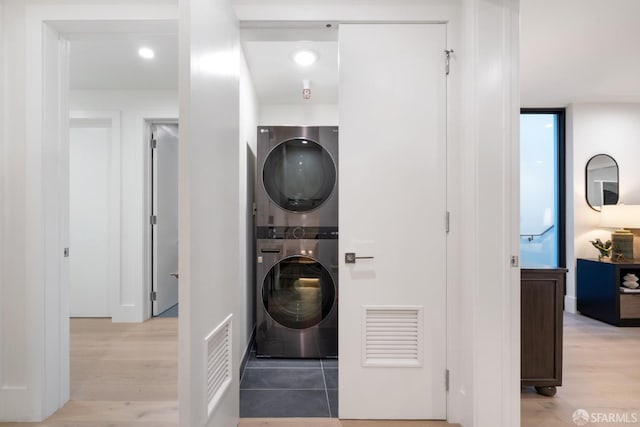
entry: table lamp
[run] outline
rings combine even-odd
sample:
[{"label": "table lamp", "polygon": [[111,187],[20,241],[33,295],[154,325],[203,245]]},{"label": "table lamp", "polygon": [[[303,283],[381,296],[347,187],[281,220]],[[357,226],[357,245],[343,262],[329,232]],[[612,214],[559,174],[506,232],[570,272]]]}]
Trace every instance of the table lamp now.
[{"label": "table lamp", "polygon": [[612,245],[612,260],[634,260],[633,247],[633,234],[625,228],[631,228],[636,229],[640,228],[640,205],[628,205],[621,204],[617,205],[603,205],[601,208],[600,223],[601,227],[616,228],[616,231],[612,233],[611,237]]}]

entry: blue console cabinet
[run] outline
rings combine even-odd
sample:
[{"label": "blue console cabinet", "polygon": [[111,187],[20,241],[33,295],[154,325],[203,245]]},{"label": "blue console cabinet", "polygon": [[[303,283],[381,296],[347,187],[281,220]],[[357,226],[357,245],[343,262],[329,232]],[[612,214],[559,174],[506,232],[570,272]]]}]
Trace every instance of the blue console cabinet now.
[{"label": "blue console cabinet", "polygon": [[577,259],[577,309],[583,315],[617,326],[640,326],[640,293],[621,289],[622,279],[627,273],[634,273],[640,278],[640,260],[615,262],[609,260],[583,259]]}]

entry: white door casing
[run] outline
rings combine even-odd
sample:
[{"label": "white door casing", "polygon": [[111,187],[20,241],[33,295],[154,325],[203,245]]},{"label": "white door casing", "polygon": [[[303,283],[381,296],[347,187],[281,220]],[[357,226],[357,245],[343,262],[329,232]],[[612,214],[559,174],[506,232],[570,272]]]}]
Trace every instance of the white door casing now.
[{"label": "white door casing", "polygon": [[156,224],[152,224],[153,256],[152,264],[153,268],[153,289],[156,293],[153,303],[153,315],[158,315],[178,303],[178,238],[178,124],[156,124],[151,126],[152,135],[156,146],[152,149],[153,213]]},{"label": "white door casing", "polygon": [[341,263],[339,279],[340,294],[339,311],[339,418],[417,419],[446,419],[445,367],[446,363],[446,84],[444,53],[446,46],[446,26],[442,24],[349,24],[340,26],[340,208],[340,257],[349,252],[374,259],[357,259],[355,264]]}]

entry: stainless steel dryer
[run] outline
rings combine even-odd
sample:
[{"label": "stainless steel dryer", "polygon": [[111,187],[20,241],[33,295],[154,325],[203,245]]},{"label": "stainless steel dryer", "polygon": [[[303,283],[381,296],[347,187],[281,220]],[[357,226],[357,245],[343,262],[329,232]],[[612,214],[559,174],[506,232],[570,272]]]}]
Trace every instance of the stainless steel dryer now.
[{"label": "stainless steel dryer", "polygon": [[293,226],[312,227],[325,226],[338,227],[338,192],[337,188],[338,170],[338,126],[299,127],[295,126],[263,126],[258,128],[257,160],[258,164],[258,182],[256,188],[257,215],[256,226]]},{"label": "stainless steel dryer", "polygon": [[[309,235],[313,234],[318,239],[258,239],[257,244],[257,306],[256,347],[257,357],[276,357],[309,358],[338,357],[338,337],[337,333],[338,321],[338,269],[338,241],[335,234],[325,234],[320,230],[306,230]],[[278,227],[273,232],[279,236],[286,236],[289,232],[286,227]]]}]

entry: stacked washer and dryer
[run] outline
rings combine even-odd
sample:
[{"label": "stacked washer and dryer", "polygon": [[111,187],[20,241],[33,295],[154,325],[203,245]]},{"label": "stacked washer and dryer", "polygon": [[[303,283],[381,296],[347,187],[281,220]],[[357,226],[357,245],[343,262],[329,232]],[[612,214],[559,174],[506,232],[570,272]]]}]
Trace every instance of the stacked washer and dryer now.
[{"label": "stacked washer and dryer", "polygon": [[258,357],[312,358],[337,357],[338,343],[338,186],[338,127],[324,127],[264,126],[258,128],[258,182],[256,188],[257,278],[256,351]]}]

